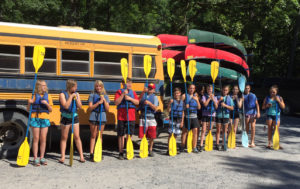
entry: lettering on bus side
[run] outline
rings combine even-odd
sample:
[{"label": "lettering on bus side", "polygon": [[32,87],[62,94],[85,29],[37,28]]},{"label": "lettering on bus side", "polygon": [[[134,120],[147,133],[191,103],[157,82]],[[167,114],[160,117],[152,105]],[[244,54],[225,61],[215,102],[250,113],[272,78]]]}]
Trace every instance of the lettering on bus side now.
[{"label": "lettering on bus side", "polygon": [[86,43],[80,42],[76,42],[68,41],[63,42],[67,45],[79,45],[84,46],[85,44]]}]

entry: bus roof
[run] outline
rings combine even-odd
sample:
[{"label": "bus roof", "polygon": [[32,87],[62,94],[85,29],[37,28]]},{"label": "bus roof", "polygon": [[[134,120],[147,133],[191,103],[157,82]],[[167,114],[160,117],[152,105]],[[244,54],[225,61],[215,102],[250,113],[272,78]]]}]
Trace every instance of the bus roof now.
[{"label": "bus roof", "polygon": [[131,43],[142,44],[154,45],[156,46],[161,44],[160,40],[155,36],[147,35],[131,34],[112,32],[98,31],[86,30],[82,30],[71,28],[62,27],[42,26],[38,25],[24,24],[4,22],[0,22],[0,36],[10,34],[9,36],[18,36],[22,35],[24,37],[28,36],[30,37],[35,36],[46,37],[50,37],[68,41],[68,39],[77,39],[88,40],[92,39],[96,41],[103,41]]}]

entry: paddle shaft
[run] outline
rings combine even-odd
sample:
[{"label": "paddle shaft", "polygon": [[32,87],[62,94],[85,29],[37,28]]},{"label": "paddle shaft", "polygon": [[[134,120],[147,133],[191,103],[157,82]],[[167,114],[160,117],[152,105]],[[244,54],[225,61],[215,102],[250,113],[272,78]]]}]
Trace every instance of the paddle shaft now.
[{"label": "paddle shaft", "polygon": [[99,114],[100,112],[99,126],[99,135],[101,131],[102,121],[102,115],[103,105],[104,101],[100,106],[99,108],[100,110]]},{"label": "paddle shaft", "polygon": [[[213,102],[214,104],[213,100],[215,99],[210,99],[212,100],[211,105],[211,109],[210,122],[210,129],[208,130],[211,130],[212,125],[212,121],[213,107]],[[213,94],[214,92],[214,82],[213,84]]]},{"label": "paddle shaft", "polygon": [[[243,125],[242,124],[243,128],[242,128],[244,132],[245,130],[245,109],[244,105],[245,107],[245,102],[244,101],[246,100],[243,100]],[[244,94],[241,95],[243,95],[243,99],[244,99]]]},{"label": "paddle shaft", "polygon": [[[128,131],[128,135],[130,135],[130,130],[129,123],[129,119],[128,106],[128,102],[126,99],[126,105],[127,117]],[[127,85],[125,83],[125,91],[127,89]],[[124,96],[124,98],[125,98],[125,97]]]},{"label": "paddle shaft", "polygon": [[[30,108],[28,120],[26,131],[26,137],[28,137],[29,128],[31,119],[32,108],[32,104],[31,103]],[[33,99],[34,95],[35,87],[37,79],[37,73],[35,73],[33,85],[33,87],[31,99]]]},{"label": "paddle shaft", "polygon": [[[171,104],[171,127],[172,127],[172,133],[173,133],[173,104],[174,102]],[[170,84],[171,99],[173,99],[173,94],[172,94],[172,80]],[[174,101],[174,100],[173,100]]]},{"label": "paddle shaft", "polygon": [[75,104],[76,102],[75,101],[75,97],[72,102],[72,127],[71,132],[73,135],[74,129],[74,118],[75,116],[74,117],[75,113],[75,106],[76,108]]},{"label": "paddle shaft", "polygon": [[[145,121],[144,126],[144,134],[146,133],[146,129],[147,125],[146,127],[147,121],[147,115],[146,117],[147,113],[147,105],[145,105],[145,109],[144,118]],[[146,83],[146,88],[148,88],[148,78],[147,76]],[[145,92],[145,102],[147,99],[147,92]]]},{"label": "paddle shaft", "polygon": [[[188,127],[188,131],[190,131],[190,121],[189,112],[189,108],[187,108],[187,115]],[[185,96],[186,104],[187,105],[188,104],[188,100],[187,97],[188,99],[187,86],[185,81],[184,85],[185,83],[185,90],[186,98]]]}]

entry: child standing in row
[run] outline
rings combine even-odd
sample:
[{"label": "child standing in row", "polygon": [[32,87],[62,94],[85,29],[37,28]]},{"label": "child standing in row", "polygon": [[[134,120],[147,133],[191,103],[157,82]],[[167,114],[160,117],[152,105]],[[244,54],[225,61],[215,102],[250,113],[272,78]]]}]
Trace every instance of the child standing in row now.
[{"label": "child standing in row", "polygon": [[[60,143],[61,153],[61,157],[59,161],[60,163],[64,163],[65,157],[66,144],[67,142],[69,130],[71,129],[72,125],[72,116],[74,116],[74,138],[76,146],[80,156],[80,162],[82,163],[86,162],[83,155],[82,144],[80,137],[79,130],[80,130],[79,126],[79,122],[77,110],[82,108],[82,104],[80,98],[79,93],[76,92],[77,88],[77,82],[74,80],[69,79],[66,83],[66,91],[62,91],[59,96],[60,105],[61,117],[61,139]],[[73,112],[73,106],[77,106],[75,108],[75,112]],[[75,98],[75,103],[73,103],[73,102]]]},{"label": "child standing in row", "polygon": [[[134,132],[135,122],[135,115],[136,107],[139,103],[139,101],[138,97],[134,91],[132,89],[132,82],[131,78],[127,78],[127,83],[126,85],[124,80],[122,80],[122,86],[123,88],[118,90],[115,95],[115,104],[117,107],[117,115],[118,123],[117,130],[118,140],[119,154],[119,158],[120,160],[124,160],[124,155],[123,151],[124,147],[124,136],[127,135],[128,131],[128,121],[126,120],[129,120],[129,128],[130,134],[131,136]],[[128,119],[127,117],[126,100],[128,103]],[[126,90],[125,86],[127,86]]]},{"label": "child standing in row", "polygon": [[210,122],[211,120],[212,129],[214,124],[216,114],[216,110],[218,107],[217,97],[214,96],[213,91],[213,86],[210,84],[208,84],[206,90],[206,95],[205,93],[202,97],[203,106],[202,107],[202,127],[200,143],[200,152],[202,152],[204,148],[203,144],[205,137],[207,128],[211,127],[210,126]]},{"label": "child standing in row", "polygon": [[[90,94],[88,102],[89,106],[88,110],[91,111],[89,119],[91,136],[90,139],[90,160],[93,161],[94,157],[94,153],[95,143],[99,129],[100,115],[101,113],[101,129],[100,133],[101,141],[103,141],[102,136],[104,129],[106,121],[107,121],[106,114],[109,110],[109,102],[110,102],[109,98],[106,93],[103,82],[99,80],[96,80],[94,86],[94,92]],[[102,105],[102,110],[100,113],[101,107]]]},{"label": "child standing in row", "polygon": [[230,130],[233,129],[234,129],[234,133],[236,134],[238,125],[239,123],[239,113],[242,107],[243,101],[244,100],[243,98],[239,98],[238,93],[239,95],[239,87],[236,85],[234,85],[232,89],[232,93],[231,97],[233,101],[234,105],[234,109],[235,110],[231,111],[230,116],[231,121],[230,122]]},{"label": "child standing in row", "polygon": [[255,137],[255,131],[256,119],[260,118],[260,110],[258,102],[256,95],[250,92],[251,88],[249,84],[247,84],[245,88],[244,95],[245,116],[246,126],[246,131],[248,135],[249,133],[249,128],[251,124],[251,142],[249,146],[250,147],[252,148],[255,147],[254,139]]},{"label": "child standing in row", "polygon": [[[266,123],[268,126],[268,143],[267,148],[270,149],[271,149],[272,137],[273,130],[275,130],[276,125],[276,121],[277,123],[277,127],[281,126],[280,125],[280,115],[281,109],[283,109],[285,108],[285,104],[283,100],[283,98],[278,95],[278,88],[276,85],[272,85],[270,89],[270,95],[265,98],[263,104],[262,109],[267,111],[267,118]],[[279,128],[278,130],[278,135],[279,133]],[[281,145],[280,148],[281,149],[282,149]],[[277,117],[277,121],[276,120]]]},{"label": "child standing in row", "polygon": [[[33,98],[28,99],[28,104],[27,108],[28,112],[31,104],[32,106],[32,112],[30,121],[30,125],[32,129],[33,135],[33,140],[32,149],[34,158],[34,162],[33,162],[35,166],[40,166],[40,164],[45,165],[47,165],[47,161],[44,157],[45,152],[47,135],[48,131],[48,127],[50,126],[49,117],[50,119],[49,114],[52,110],[53,102],[51,97],[48,93],[48,90],[46,82],[42,80],[37,80],[35,88],[35,93]],[[38,154],[38,145],[40,141],[40,157],[39,160],[37,156]]]},{"label": "child standing in row", "polygon": [[222,142],[223,144],[223,149],[226,150],[224,147],[224,142],[225,142],[224,138],[228,139],[227,138],[227,130],[229,122],[229,115],[231,110],[232,112],[233,108],[233,102],[230,96],[228,95],[229,91],[229,86],[225,86],[222,88],[222,92],[221,96],[218,96],[218,106],[216,120],[217,125],[216,140],[216,146],[219,151],[221,150],[221,145],[219,145],[220,134],[221,132],[221,126],[222,128],[224,137],[223,135],[223,139]]},{"label": "child standing in row", "polygon": [[[174,99],[175,100],[171,99],[168,105],[168,110],[170,117],[169,115],[170,126],[168,130],[169,134],[168,141],[168,145],[169,147],[169,142],[173,132],[174,134],[175,139],[177,136],[181,134],[181,128],[183,127],[184,121],[184,104],[181,98],[181,89],[177,87],[174,90]],[[172,105],[173,115],[173,131],[172,128],[171,111],[171,107]],[[169,155],[169,151],[168,150],[166,154]],[[182,151],[180,148],[179,153]]]},{"label": "child standing in row", "polygon": [[[157,96],[154,94],[155,90],[155,84],[151,83],[150,83],[147,89],[146,87],[139,97],[140,101],[140,108],[141,112],[140,116],[139,133],[139,138],[143,138],[144,134],[145,116],[145,107],[147,104],[147,111],[146,115],[147,121],[146,126],[146,136],[149,140],[149,156],[152,157],[154,156],[153,149],[154,140],[156,137],[156,129],[157,123],[155,119],[155,115],[154,115],[157,110],[159,103]],[[148,92],[147,99],[145,99],[145,92]]]},{"label": "child standing in row", "polygon": [[[182,152],[186,145],[186,140],[189,126],[188,125],[188,120],[189,118],[190,128],[193,133],[193,140],[192,145],[193,151],[194,153],[198,153],[197,144],[198,130],[200,126],[197,117],[197,110],[201,108],[197,92],[196,94],[195,92],[196,88],[194,84],[190,84],[188,88],[188,94],[183,94],[182,97],[182,101],[185,102],[187,97],[187,102],[185,112],[184,126],[182,130],[182,137],[181,150]],[[189,109],[189,116],[188,118],[187,109]]]}]

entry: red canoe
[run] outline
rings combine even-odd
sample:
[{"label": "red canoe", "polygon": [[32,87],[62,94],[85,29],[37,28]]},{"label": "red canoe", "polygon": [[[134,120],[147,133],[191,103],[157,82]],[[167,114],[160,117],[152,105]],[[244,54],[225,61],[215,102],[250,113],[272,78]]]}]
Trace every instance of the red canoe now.
[{"label": "red canoe", "polygon": [[160,39],[160,40],[162,44],[163,49],[164,48],[175,47],[184,47],[188,45],[188,37],[186,36],[176,35],[164,34],[160,34],[156,36]]},{"label": "red canoe", "polygon": [[196,45],[188,45],[185,50],[185,58],[186,60],[193,59],[214,59],[225,60],[221,62],[223,68],[224,67],[225,67],[233,69],[247,73],[247,74],[249,78],[249,68],[246,62],[241,57],[229,52],[217,49],[210,48],[198,46]]},{"label": "red canoe", "polygon": [[162,53],[163,62],[167,62],[167,59],[170,58],[174,58],[175,62],[180,62],[180,60],[184,60],[185,59],[185,55],[184,51],[171,50],[165,49],[167,50],[163,50]]}]

